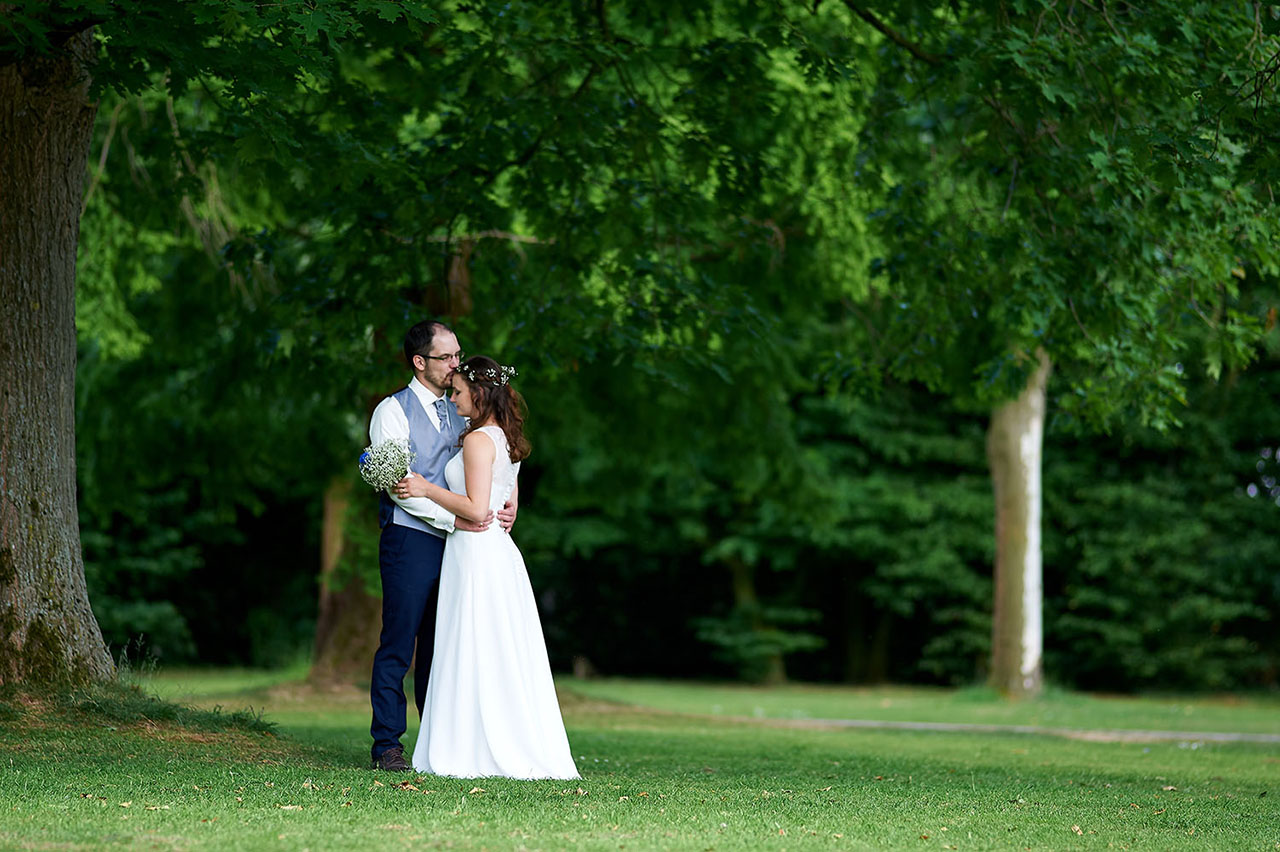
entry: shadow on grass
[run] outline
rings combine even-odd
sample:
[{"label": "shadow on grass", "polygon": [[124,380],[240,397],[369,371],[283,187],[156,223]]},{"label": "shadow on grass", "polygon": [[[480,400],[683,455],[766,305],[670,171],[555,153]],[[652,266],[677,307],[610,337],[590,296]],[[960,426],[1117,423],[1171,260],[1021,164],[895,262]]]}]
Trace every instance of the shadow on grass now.
[{"label": "shadow on grass", "polygon": [[165,724],[203,733],[232,733],[275,736],[277,725],[264,718],[262,712],[250,708],[228,712],[217,706],[210,708],[196,708],[161,699],[147,692],[139,685],[117,679],[75,688],[33,693],[7,689],[0,697],[0,723],[7,725],[20,724],[34,713],[50,721],[71,725],[90,723],[97,725],[140,726]]},{"label": "shadow on grass", "polygon": [[205,732],[233,732],[259,734],[276,734],[276,724],[263,718],[262,712],[249,708],[226,712],[219,706],[205,709],[190,707],[161,699],[144,691],[140,686],[119,681],[111,681],[75,690],[64,698],[62,705],[66,712],[73,714],[83,714],[99,721],[110,721],[122,724],[135,724],[149,722],[166,722],[190,729]]}]

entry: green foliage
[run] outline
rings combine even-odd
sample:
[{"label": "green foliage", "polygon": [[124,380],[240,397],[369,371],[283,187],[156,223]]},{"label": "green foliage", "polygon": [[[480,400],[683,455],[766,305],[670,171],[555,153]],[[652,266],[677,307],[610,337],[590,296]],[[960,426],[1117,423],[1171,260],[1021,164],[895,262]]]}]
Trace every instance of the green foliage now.
[{"label": "green foliage", "polygon": [[[139,599],[143,595],[137,591],[132,591],[122,598],[100,590],[102,584],[98,581],[90,580],[89,587],[94,593],[91,600],[98,623],[108,647],[116,650],[134,647],[138,654],[168,663],[191,662],[197,658],[197,651],[187,619],[170,600]],[[150,593],[148,597],[164,596],[170,593],[162,586]],[[129,576],[125,571],[117,569],[112,576],[121,579]],[[106,573],[100,563],[94,563],[95,573]]]},{"label": "green foliage", "polygon": [[1244,683],[1275,682],[1275,622],[1280,601],[1280,561],[1271,542],[1280,507],[1267,491],[1267,459],[1280,425],[1273,401],[1279,389],[1276,361],[1269,359],[1246,375],[1234,377],[1231,390],[1203,386],[1177,443],[1139,431],[1103,456],[1097,444],[1067,444],[1046,467],[1046,510],[1057,520],[1058,534],[1046,540],[1046,564],[1062,567],[1048,601],[1047,629],[1054,635],[1048,654],[1051,669],[1071,671],[1071,682],[1093,688],[1138,681],[1178,688],[1229,689]]},{"label": "green foliage", "polygon": [[[573,424],[562,432],[539,425],[534,453],[552,458],[528,487],[517,536],[551,608],[544,608],[553,655],[563,666],[571,656],[588,656],[599,670],[670,674],[760,672],[760,662],[790,639],[778,630],[819,636],[829,650],[788,656],[788,673],[806,679],[877,679],[972,683],[981,673],[990,644],[992,499],[983,461],[983,420],[916,388],[888,388],[875,400],[803,395],[791,406],[745,406],[737,415],[768,419],[788,411],[801,449],[777,451],[765,441],[725,445],[735,397],[754,398],[738,384],[703,381],[695,404],[683,409],[657,391],[590,372],[558,391],[553,425]],[[1194,387],[1185,430],[1166,437],[1135,428],[1111,438],[1072,438],[1073,432],[1051,429],[1045,463],[1045,634],[1047,675],[1055,682],[1111,691],[1166,688],[1233,689],[1272,683],[1276,664],[1277,562],[1270,540],[1278,509],[1263,491],[1275,465],[1259,449],[1274,445],[1274,361],[1268,359],[1219,388],[1203,376]],[[756,560],[761,609],[796,607],[821,614],[816,623],[767,625],[757,636],[729,596],[729,574],[715,559],[724,554]],[[765,481],[786,482],[788,466],[804,464],[803,479],[825,502],[769,503],[770,488],[735,501],[752,466],[767,463]],[[723,669],[692,646],[699,637],[738,655]],[[614,619],[630,641],[612,647],[597,640]],[[730,477],[721,491],[698,491],[711,476]],[[718,470],[695,465],[724,452]],[[698,420],[704,413],[722,422],[716,430]],[[741,428],[766,434],[756,419]],[[789,505],[804,507],[792,523]],[[728,524],[732,538],[712,532]]]},{"label": "green foliage", "polygon": [[325,473],[312,465],[318,448],[342,440],[343,418],[285,391],[288,377],[247,368],[259,360],[259,343],[235,314],[235,299],[221,303],[199,287],[168,286],[132,301],[129,308],[150,340],[136,358],[110,357],[91,342],[81,347],[77,391],[79,507],[88,586],[107,641],[120,648],[141,638],[146,653],[168,662],[196,658],[280,663],[297,648],[265,650],[287,636],[294,646],[315,615],[313,569],[317,563],[306,502],[284,496],[320,491]]},{"label": "green foliage", "polygon": [[178,94],[212,76],[231,82],[229,94],[247,108],[251,107],[270,121],[280,98],[295,95],[299,83],[322,82],[335,73],[339,58],[334,46],[376,36],[379,28],[394,25],[425,26],[435,21],[427,5],[413,0],[322,0],[318,2],[262,4],[245,0],[201,0],[179,4],[158,3],[153,0],[61,0],[57,4],[22,0],[8,5],[5,38],[0,43],[0,59],[10,62],[58,51],[70,35],[94,26],[105,48],[94,71],[100,87],[136,92],[152,87],[162,72],[171,91]]},{"label": "green foliage", "polygon": [[903,631],[929,637],[925,642],[897,639],[892,661],[868,662],[861,676],[884,677],[891,669],[967,683],[986,655],[990,625],[990,579],[992,502],[982,454],[982,421],[911,387],[889,386],[875,400],[841,397],[813,400],[802,408],[801,431],[814,435],[805,442],[830,465],[825,488],[839,514],[826,525],[822,546],[827,558],[843,564],[849,596],[865,597],[870,611],[860,629],[870,635],[874,616],[877,630],[887,631],[895,621],[916,626]]},{"label": "green foliage", "polygon": [[[1193,17],[1169,0],[1144,12],[973,2],[765,7],[749,2],[632,5],[483,2],[479,4],[120,2],[18,4],[1,51],[50,51],[71,26],[95,22],[103,53],[93,75],[102,101],[81,231],[78,420],[82,523],[91,592],[116,642],[144,633],[167,660],[189,653],[178,611],[202,659],[277,661],[296,651],[313,609],[319,496],[337,471],[350,471],[371,405],[406,378],[396,350],[404,328],[429,313],[453,317],[464,347],[517,363],[532,412],[518,536],[530,563],[557,666],[583,655],[605,670],[729,675],[782,652],[792,673],[814,678],[972,680],[989,646],[991,511],[979,411],[1023,386],[1030,350],[1044,345],[1055,360],[1052,445],[1083,425],[1113,428],[1116,437],[1073,445],[1075,466],[1048,469],[1049,668],[1058,679],[1117,689],[1161,682],[1198,660],[1225,686],[1274,682],[1272,562],[1256,536],[1270,518],[1234,496],[1233,464],[1170,439],[1141,479],[1127,480],[1131,443],[1210,408],[1245,412],[1261,404],[1226,388],[1215,404],[1199,386],[1204,375],[1245,386],[1277,267],[1265,135],[1275,115],[1267,70],[1275,35],[1238,4],[1207,5]],[[369,524],[357,525],[339,573],[377,585]],[[1277,442],[1241,420],[1215,434],[1248,457]],[[756,601],[733,586],[733,562],[743,564]],[[1158,583],[1125,582],[1135,565],[1155,569]],[[867,23],[868,15],[916,46],[915,54]],[[1235,541],[1249,541],[1248,565],[1231,555]],[[1151,535],[1174,517],[1178,536]],[[1117,620],[1136,610],[1159,621]]]},{"label": "green foliage", "polygon": [[[328,416],[333,411],[357,412],[403,378],[393,343],[423,304],[465,315],[457,297],[475,306],[458,324],[468,347],[502,346],[527,376],[554,376],[579,360],[634,362],[658,386],[709,370],[724,376],[724,340],[743,332],[762,342],[771,326],[749,297],[756,262],[775,266],[788,237],[784,214],[800,227],[809,216],[833,233],[859,230],[854,220],[800,188],[806,183],[834,201],[847,183],[823,158],[849,154],[852,131],[832,138],[811,128],[842,116],[838,100],[801,97],[803,79],[827,89],[847,85],[848,71],[831,55],[832,37],[803,15],[790,22],[746,3],[691,7],[672,18],[665,9],[589,12],[575,7],[526,3],[441,9],[438,26],[417,34],[410,25],[368,32],[370,40],[315,60],[329,70],[297,81],[297,96],[274,98],[263,116],[246,109],[235,88],[261,70],[248,61],[232,75],[208,65],[198,88],[172,100],[145,92],[122,101],[101,139],[101,169],[86,231],[118,232],[117,217],[166,235],[185,219],[192,232],[166,248],[155,239],[119,246],[119,256],[140,255],[120,271],[164,262],[166,278],[226,279],[235,295],[210,305],[221,335],[261,350],[247,362],[314,387],[321,417],[310,428],[346,439],[354,430]],[[117,305],[141,301],[147,287],[112,294],[88,288],[82,335],[112,345],[97,317],[115,317]],[[310,459],[316,471],[348,466],[350,450],[334,439]],[[716,540],[758,546],[759,535],[715,529]],[[224,457],[235,470],[250,464],[247,446],[237,446]],[[260,146],[266,115],[279,119],[269,130],[291,138]],[[747,488],[760,494],[768,466],[747,472]],[[127,88],[104,63],[98,70],[106,85]],[[344,571],[369,550],[357,542],[344,562]],[[840,252],[839,269],[857,268],[848,252]],[[376,580],[372,561],[364,559],[364,580]],[[592,535],[590,521],[576,524],[578,537]],[[240,128],[233,146],[219,128]],[[116,126],[126,150],[108,144]],[[467,279],[462,293],[451,283],[458,273]],[[252,36],[235,51],[255,51]],[[775,273],[770,288],[786,287]]]},{"label": "green foliage", "polygon": [[696,638],[711,645],[717,658],[729,664],[744,680],[763,681],[769,677],[769,661],[799,652],[820,650],[826,643],[822,638],[804,630],[796,630],[817,620],[820,614],[813,610],[791,607],[739,605],[724,617],[703,617],[692,620]]},{"label": "green foliage", "polygon": [[1261,333],[1260,315],[1242,309],[1242,285],[1278,273],[1271,192],[1278,172],[1266,153],[1276,114],[1274,71],[1277,44],[1249,3],[1199,4],[1189,17],[1185,3],[1169,1],[1119,9],[1091,6],[1064,12],[1050,2],[975,2],[884,4],[883,19],[901,38],[878,46],[876,84],[861,139],[862,183],[872,197],[885,296],[875,313],[883,329],[872,354],[879,370],[990,404],[1011,397],[1023,387],[1032,362],[1025,354],[1044,347],[1055,364],[1054,409],[1082,425],[1109,428],[1127,419],[1160,429],[1177,425],[1186,390],[1183,360],[1204,338],[1211,372],[1249,360]]}]

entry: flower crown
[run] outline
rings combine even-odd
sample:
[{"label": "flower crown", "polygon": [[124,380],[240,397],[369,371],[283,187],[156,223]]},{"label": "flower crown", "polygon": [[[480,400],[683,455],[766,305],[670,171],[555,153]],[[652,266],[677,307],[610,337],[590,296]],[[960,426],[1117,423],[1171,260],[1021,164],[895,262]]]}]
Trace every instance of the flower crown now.
[{"label": "flower crown", "polygon": [[518,375],[517,370],[510,366],[500,365],[497,369],[489,368],[482,370],[477,370],[473,368],[458,370],[470,383],[486,383],[496,387],[506,387],[511,377]]}]

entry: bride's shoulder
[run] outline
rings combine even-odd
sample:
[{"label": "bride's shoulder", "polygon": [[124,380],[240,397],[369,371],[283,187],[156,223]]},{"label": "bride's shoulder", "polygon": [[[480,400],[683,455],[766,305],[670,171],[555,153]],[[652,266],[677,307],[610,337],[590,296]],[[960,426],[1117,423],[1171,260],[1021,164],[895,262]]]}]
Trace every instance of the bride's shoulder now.
[{"label": "bride's shoulder", "polygon": [[490,427],[485,426],[473,430],[465,435],[462,445],[464,450],[490,455],[496,454],[497,440],[489,431]]},{"label": "bride's shoulder", "polygon": [[484,433],[496,444],[505,443],[506,437],[501,427],[494,424],[486,424],[473,430],[472,434],[479,433]]}]

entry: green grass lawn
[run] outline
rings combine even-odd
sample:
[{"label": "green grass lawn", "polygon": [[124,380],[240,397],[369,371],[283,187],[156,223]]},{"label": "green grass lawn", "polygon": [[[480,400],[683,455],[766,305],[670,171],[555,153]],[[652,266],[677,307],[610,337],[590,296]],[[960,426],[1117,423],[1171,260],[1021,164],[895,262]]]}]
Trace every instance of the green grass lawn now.
[{"label": "green grass lawn", "polygon": [[590,680],[563,679],[561,686],[588,697],[683,713],[775,719],[846,719],[1040,726],[1069,728],[1258,733],[1280,735],[1280,695],[1187,697],[1120,697],[1050,691],[1044,698],[1026,701],[1005,701],[986,688],[954,690],[922,687],[889,687],[857,688],[840,686],[792,685],[768,688],[746,685],[610,679]]},{"label": "green grass lawn", "polygon": [[[869,712],[828,712],[828,708],[881,708],[883,718],[914,719],[932,703],[949,722],[956,707],[999,703],[976,694],[906,690],[787,689],[776,691],[614,681],[561,684],[570,740],[584,777],[580,782],[521,782],[499,779],[465,780],[368,771],[367,697],[357,689],[322,692],[251,673],[175,673],[150,680],[157,691],[202,707],[251,708],[278,726],[275,734],[256,733],[252,725],[203,724],[111,719],[93,705],[77,710],[13,701],[0,705],[0,848],[301,849],[920,849],[1280,849],[1280,746],[1251,744],[1094,742],[1026,735],[797,728],[687,714],[699,708],[728,715],[768,714],[866,718]],[[1180,702],[1129,700],[1108,706],[1105,725],[1088,709],[1064,709],[1089,699],[1052,695],[1040,710],[1061,725],[1152,728]],[[1263,726],[1266,704],[1195,702],[1195,728],[1241,729]],[[623,704],[644,697],[680,714]],[[967,718],[990,721],[994,707]]]}]

